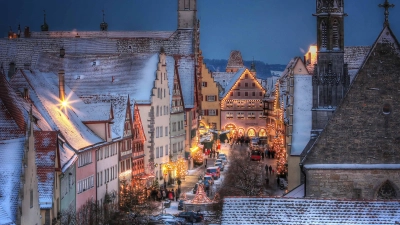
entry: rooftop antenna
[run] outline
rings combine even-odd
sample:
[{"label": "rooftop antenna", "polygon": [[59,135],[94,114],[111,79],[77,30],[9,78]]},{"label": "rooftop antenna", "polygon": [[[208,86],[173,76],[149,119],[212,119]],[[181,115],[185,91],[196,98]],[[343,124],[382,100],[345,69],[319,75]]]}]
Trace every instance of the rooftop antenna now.
[{"label": "rooftop antenna", "polygon": [[389,8],[392,8],[396,5],[392,4],[391,4],[387,1],[389,0],[385,0],[384,4],[380,4],[377,6],[384,8],[385,8],[385,13],[384,11],[385,18],[384,27],[387,26],[389,27],[389,23],[388,19],[389,13]]}]

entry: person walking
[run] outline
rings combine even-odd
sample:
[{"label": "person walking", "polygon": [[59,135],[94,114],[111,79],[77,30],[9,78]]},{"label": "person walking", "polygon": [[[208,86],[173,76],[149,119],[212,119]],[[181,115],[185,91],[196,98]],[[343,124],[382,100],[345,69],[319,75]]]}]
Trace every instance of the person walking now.
[{"label": "person walking", "polygon": [[207,168],[207,158],[205,158],[205,168]]},{"label": "person walking", "polygon": [[178,190],[177,188],[175,191],[175,201],[178,201],[179,197]]},{"label": "person walking", "polygon": [[272,166],[270,164],[269,169],[270,175],[272,175]]},{"label": "person walking", "polygon": [[163,189],[162,194],[163,200],[165,200],[167,196],[166,197],[166,193],[165,189]]},{"label": "person walking", "polygon": [[265,167],[265,171],[267,176],[268,176],[268,165],[266,163]]},{"label": "person walking", "polygon": [[261,151],[262,160],[264,161],[264,153],[265,152]]}]

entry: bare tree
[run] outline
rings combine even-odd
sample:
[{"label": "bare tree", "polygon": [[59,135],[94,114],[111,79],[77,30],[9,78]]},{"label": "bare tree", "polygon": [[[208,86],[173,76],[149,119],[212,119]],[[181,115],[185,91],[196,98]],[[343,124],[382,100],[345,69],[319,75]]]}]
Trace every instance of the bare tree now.
[{"label": "bare tree", "polygon": [[86,225],[109,224],[109,225],[116,224],[120,224],[115,222],[117,218],[121,217],[118,209],[118,205],[116,201],[116,195],[116,192],[106,193],[104,200],[100,205],[98,202],[91,200],[86,201],[84,205],[82,205],[75,213],[75,210],[71,208],[72,209],[63,210],[60,216],[61,221],[61,225],[73,225],[77,224],[82,225]]},{"label": "bare tree", "polygon": [[[240,154],[236,152],[232,152],[232,154],[230,157],[230,165],[228,170],[226,174],[225,173],[224,185],[221,185],[226,188],[225,192],[220,192],[221,194],[226,196],[226,194],[237,196],[260,196],[263,190],[262,173],[262,164],[258,162],[250,161],[244,154]],[[225,196],[221,196],[222,198]]]}]

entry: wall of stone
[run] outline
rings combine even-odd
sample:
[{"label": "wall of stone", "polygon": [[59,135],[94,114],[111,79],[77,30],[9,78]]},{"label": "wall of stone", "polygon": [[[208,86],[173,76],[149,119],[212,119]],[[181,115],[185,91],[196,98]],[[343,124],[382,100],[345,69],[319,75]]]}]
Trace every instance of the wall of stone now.
[{"label": "wall of stone", "polygon": [[381,185],[387,180],[391,182],[396,191],[398,197],[400,197],[400,170],[384,170],[372,169],[370,170],[306,170],[307,177],[306,192],[306,197],[321,198],[346,199],[357,199],[355,193],[360,191],[361,195],[360,199],[377,199],[377,192]]}]

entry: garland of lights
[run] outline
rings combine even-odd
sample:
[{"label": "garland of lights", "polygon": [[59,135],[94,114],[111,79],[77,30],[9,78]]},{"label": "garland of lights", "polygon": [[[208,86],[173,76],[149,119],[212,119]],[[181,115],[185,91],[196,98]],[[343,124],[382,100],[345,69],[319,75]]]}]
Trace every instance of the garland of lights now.
[{"label": "garland of lights", "polygon": [[195,163],[199,164],[203,163],[203,153],[201,149],[199,148],[198,147],[195,151],[191,152],[191,156],[193,159]]},{"label": "garland of lights", "polygon": [[175,166],[176,170],[177,178],[180,179],[181,179],[185,178],[187,169],[188,169],[187,167],[187,163],[183,158],[179,158],[175,163],[176,167]]}]

